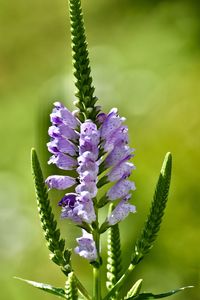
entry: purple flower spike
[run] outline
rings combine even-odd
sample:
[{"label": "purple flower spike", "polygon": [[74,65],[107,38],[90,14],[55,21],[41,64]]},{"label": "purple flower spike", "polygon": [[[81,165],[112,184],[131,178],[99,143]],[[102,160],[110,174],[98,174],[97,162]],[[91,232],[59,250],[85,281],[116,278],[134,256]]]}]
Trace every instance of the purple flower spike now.
[{"label": "purple flower spike", "polygon": [[135,206],[132,205],[127,202],[126,199],[124,199],[119,202],[119,203],[114,209],[111,213],[109,217],[107,218],[108,224],[112,226],[123,220],[127,217],[130,212],[135,214],[136,210]]},{"label": "purple flower spike", "polygon": [[83,231],[83,236],[79,238],[76,239],[79,245],[75,248],[75,252],[81,256],[82,257],[86,259],[91,262],[96,260],[97,258],[97,253],[95,243],[91,234],[87,233],[84,229]]},{"label": "purple flower spike", "polygon": [[135,185],[134,183],[130,181],[125,179],[121,179],[112,187],[111,188],[107,193],[107,198],[108,196],[109,200],[113,200],[120,199],[126,196],[130,191],[131,190],[135,190]]},{"label": "purple flower spike", "polygon": [[49,189],[54,189],[63,190],[68,188],[76,184],[76,180],[73,178],[69,176],[53,175],[51,176],[50,176],[46,179],[45,183],[48,185]]}]

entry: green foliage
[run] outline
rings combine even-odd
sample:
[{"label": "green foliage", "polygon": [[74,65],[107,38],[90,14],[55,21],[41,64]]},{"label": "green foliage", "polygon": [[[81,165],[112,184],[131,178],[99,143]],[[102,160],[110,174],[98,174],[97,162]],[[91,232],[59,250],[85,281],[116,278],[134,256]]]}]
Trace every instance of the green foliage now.
[{"label": "green foliage", "polygon": [[78,300],[78,292],[76,279],[73,272],[69,273],[66,283],[65,287],[66,299],[69,300]]},{"label": "green foliage", "polygon": [[49,256],[53,262],[60,266],[63,272],[67,275],[71,271],[70,260],[71,255],[71,251],[65,248],[65,243],[64,239],[61,239],[60,235],[60,231],[57,227],[57,223],[54,217],[50,203],[42,172],[38,158],[38,157],[34,148],[31,152],[32,170],[33,176],[37,201],[38,209],[41,222],[41,226],[42,226],[47,243],[48,248],[53,253]]},{"label": "green foliage", "polygon": [[91,73],[90,64],[88,56],[87,43],[86,38],[82,11],[81,4],[81,0],[69,0],[70,8],[71,30],[72,47],[73,55],[74,77],[75,75],[76,80],[75,84],[77,88],[76,97],[79,99],[74,103],[80,110],[78,116],[83,122],[85,118],[93,119],[96,115],[97,112],[94,106],[97,100],[97,98],[93,95],[95,89],[92,84],[92,78],[90,74]]},{"label": "green foliage", "polygon": [[135,264],[139,263],[146,253],[151,249],[159,231],[167,201],[168,197],[169,190],[171,177],[172,161],[172,157],[170,153],[167,153],[164,160],[156,187],[151,208],[149,216],[148,216],[144,227],[142,231],[140,236],[136,242],[132,261],[134,265]]},{"label": "green foliage", "polygon": [[51,285],[37,282],[23,279],[21,278],[15,277],[15,278],[25,282],[28,283],[28,284],[33,286],[44,291],[55,295],[66,299],[65,294],[65,293],[64,289],[60,288],[54,287]]},{"label": "green foliage", "polygon": [[140,279],[135,283],[134,284],[127,294],[128,295],[124,298],[126,299],[137,296],[139,293],[141,289],[143,281],[143,279]]},{"label": "green foliage", "polygon": [[184,287],[174,290],[164,293],[155,295],[156,294],[148,293],[144,293],[137,295],[139,296],[134,297],[134,296],[127,299],[128,300],[146,300],[159,299],[171,296],[175,294],[188,288],[190,288],[193,286],[187,286],[189,287]]}]

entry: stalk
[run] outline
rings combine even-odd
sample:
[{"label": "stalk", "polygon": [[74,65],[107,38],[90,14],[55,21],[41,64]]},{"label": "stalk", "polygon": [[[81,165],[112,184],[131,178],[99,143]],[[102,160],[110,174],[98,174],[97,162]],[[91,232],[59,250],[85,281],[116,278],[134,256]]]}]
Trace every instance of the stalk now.
[{"label": "stalk", "polygon": [[96,220],[95,225],[93,231],[93,238],[95,242],[97,253],[97,260],[93,265],[93,300],[101,300],[101,267],[102,261],[101,263],[100,248],[100,240],[99,227],[98,216],[98,212],[97,201],[94,201],[94,204],[96,216]]}]

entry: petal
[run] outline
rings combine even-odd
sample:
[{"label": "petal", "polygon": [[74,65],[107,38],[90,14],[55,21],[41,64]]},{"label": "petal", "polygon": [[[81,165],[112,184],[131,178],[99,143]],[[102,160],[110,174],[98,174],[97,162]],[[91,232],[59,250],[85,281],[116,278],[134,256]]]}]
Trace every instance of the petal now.
[{"label": "petal", "polygon": [[57,138],[48,143],[47,144],[48,149],[50,153],[56,154],[60,152],[68,154],[72,156],[76,156],[78,151],[78,150],[77,146],[76,146],[67,140],[61,137],[60,137],[58,138]]},{"label": "petal", "polygon": [[73,158],[69,156],[62,153],[58,153],[57,155],[54,155],[49,159],[48,164],[56,164],[57,167],[64,170],[72,170],[76,168],[77,166],[77,161]]},{"label": "petal", "polygon": [[93,198],[97,195],[97,191],[98,191],[96,184],[96,182],[91,182],[89,183],[82,183],[77,186],[76,189],[75,189],[77,193],[85,192],[89,192],[90,196]]},{"label": "petal", "polygon": [[135,169],[135,166],[131,163],[124,160],[118,164],[108,172],[107,176],[109,181],[113,182],[114,181],[120,180],[121,178],[125,178],[129,176],[130,176],[132,170]]},{"label": "petal", "polygon": [[123,160],[127,160],[131,158],[133,156],[132,153],[134,149],[132,149],[128,146],[120,143],[121,144],[116,145],[115,147],[110,153],[107,157],[105,161],[105,162],[106,167],[109,167],[114,166]]},{"label": "petal", "polygon": [[55,107],[52,112],[50,116],[51,122],[54,124],[63,124],[63,123],[74,129],[78,127],[80,123],[79,122],[77,118],[62,104],[59,102],[55,102],[54,105]]},{"label": "petal", "polygon": [[130,191],[131,190],[135,190],[136,188],[134,183],[130,181],[125,179],[121,179],[112,187],[111,188],[107,193],[107,198],[108,196],[109,200],[114,200],[122,198],[126,196]]},{"label": "petal", "polygon": [[49,189],[54,189],[63,190],[68,188],[76,184],[76,180],[73,178],[69,176],[53,175],[51,176],[50,176],[46,179],[45,183],[48,185]]},{"label": "petal", "polygon": [[56,138],[61,136],[69,140],[77,140],[79,137],[78,133],[73,129],[69,127],[70,126],[63,124],[61,124],[56,126],[54,125],[49,127],[48,133],[50,137]]},{"label": "petal", "polygon": [[106,139],[103,145],[104,150],[107,152],[109,152],[113,150],[116,145],[121,144],[127,144],[129,139],[128,136],[128,130],[127,126],[121,126],[115,130],[111,135],[110,137]]},{"label": "petal", "polygon": [[122,122],[126,121],[125,120],[125,118],[121,118],[118,116],[117,109],[113,108],[107,116],[107,117],[103,123],[100,130],[101,132],[101,138],[104,139],[108,139],[115,130],[121,126]]},{"label": "petal", "polygon": [[133,213],[137,212],[136,211],[136,207],[135,206],[128,203],[127,202],[127,201],[122,200],[114,209],[109,216],[107,220],[109,224],[110,225],[112,226],[123,220],[127,217],[130,212]]},{"label": "petal", "polygon": [[79,238],[76,239],[79,245],[75,249],[75,253],[79,254],[80,256],[85,258],[90,261],[93,261],[97,259],[97,253],[95,243],[91,234],[85,233],[85,231],[83,231],[83,236]]}]

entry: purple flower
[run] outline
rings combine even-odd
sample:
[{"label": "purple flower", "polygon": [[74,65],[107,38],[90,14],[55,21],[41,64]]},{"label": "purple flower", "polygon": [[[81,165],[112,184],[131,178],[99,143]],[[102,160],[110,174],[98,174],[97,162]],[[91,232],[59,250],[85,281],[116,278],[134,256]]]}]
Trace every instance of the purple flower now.
[{"label": "purple flower", "polygon": [[69,126],[70,128],[75,129],[79,126],[80,123],[79,122],[77,118],[63,105],[59,102],[55,102],[54,105],[55,107],[52,112],[50,116],[50,117],[52,124],[57,125],[64,124]]},{"label": "purple flower", "polygon": [[102,125],[100,130],[101,132],[101,138],[104,139],[109,139],[110,137],[116,129],[118,129],[125,120],[125,118],[121,118],[118,116],[118,112],[116,108],[113,108],[107,116],[104,121]]},{"label": "purple flower", "polygon": [[123,160],[109,171],[107,175],[108,176],[108,180],[112,182],[115,181],[122,179],[120,178],[125,178],[130,176],[132,170],[135,169],[135,166],[131,163],[127,161],[126,162],[126,158],[125,160]]},{"label": "purple flower", "polygon": [[135,190],[135,186],[134,183],[126,179],[123,179],[123,178],[119,180],[115,185],[111,187],[107,193],[107,198],[108,196],[109,200],[113,200],[120,199],[126,196],[130,191],[131,190]]},{"label": "purple flower", "polygon": [[95,243],[91,234],[87,233],[84,229],[83,232],[83,236],[79,238],[76,239],[79,245],[75,248],[75,252],[80,255],[80,256],[85,258],[91,262],[96,260],[97,258],[97,252],[96,248]]},{"label": "purple flower", "polygon": [[49,152],[54,153],[52,154],[62,153],[69,154],[71,156],[76,156],[77,152],[78,152],[78,148],[74,144],[62,137],[60,137],[52,140],[51,142],[47,143],[48,148]]},{"label": "purple flower", "polygon": [[135,214],[136,210],[135,206],[132,205],[127,202],[128,198],[127,196],[126,198],[125,198],[119,202],[119,203],[114,209],[108,217],[107,220],[108,224],[112,226],[123,220],[127,217],[130,212]]},{"label": "purple flower", "polygon": [[53,189],[64,190],[76,184],[76,179],[73,178],[69,176],[53,175],[51,176],[50,176],[46,179],[45,183],[48,185],[49,189]]},{"label": "purple flower", "polygon": [[77,161],[73,158],[69,156],[62,153],[58,153],[58,154],[51,156],[48,162],[48,164],[56,164],[57,167],[64,170],[72,170],[76,168],[77,166]]},{"label": "purple flower", "polygon": [[84,192],[80,194],[81,195],[74,193],[69,193],[64,196],[59,203],[59,206],[62,206],[62,210],[61,217],[63,218],[67,218],[75,222],[76,223],[80,224],[83,222],[90,224],[96,220],[96,217],[94,209],[92,200],[88,192]]},{"label": "purple flower", "polygon": [[49,127],[48,133],[50,137],[55,138],[63,137],[69,140],[73,140],[75,141],[79,138],[79,134],[73,129],[69,127],[70,126],[63,124],[59,124],[61,125],[53,125]]},{"label": "purple flower", "polygon": [[119,163],[123,160],[127,159],[128,161],[133,155],[132,156],[133,149],[123,143],[120,143],[116,145],[115,146],[114,148],[107,157],[105,161],[105,164],[107,168],[113,166],[114,166]]}]

